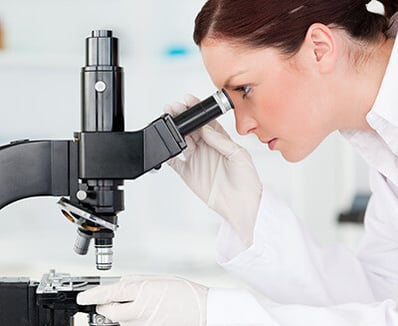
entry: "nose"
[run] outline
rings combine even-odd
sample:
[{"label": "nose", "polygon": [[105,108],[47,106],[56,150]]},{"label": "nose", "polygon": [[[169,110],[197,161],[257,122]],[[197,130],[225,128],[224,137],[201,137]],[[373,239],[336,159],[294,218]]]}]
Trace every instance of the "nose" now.
[{"label": "nose", "polygon": [[254,132],[257,127],[257,123],[255,119],[248,114],[244,112],[246,110],[235,107],[234,113],[235,117],[235,119],[236,129],[239,135],[246,135]]}]

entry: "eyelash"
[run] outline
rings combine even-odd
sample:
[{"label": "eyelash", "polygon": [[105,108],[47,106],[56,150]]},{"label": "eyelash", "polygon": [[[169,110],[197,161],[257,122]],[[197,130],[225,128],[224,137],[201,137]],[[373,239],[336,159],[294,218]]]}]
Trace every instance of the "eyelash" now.
[{"label": "eyelash", "polygon": [[243,93],[242,97],[245,98],[247,97],[252,89],[252,87],[250,86],[239,86],[234,89],[234,91],[243,92]]}]

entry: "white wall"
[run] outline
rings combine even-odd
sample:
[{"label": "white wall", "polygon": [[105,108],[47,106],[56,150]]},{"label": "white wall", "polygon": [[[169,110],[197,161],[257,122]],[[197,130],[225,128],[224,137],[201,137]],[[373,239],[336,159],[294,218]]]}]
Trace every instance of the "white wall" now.
[{"label": "white wall", "polygon": [[[153,0],[140,1],[132,0],[37,0],[0,0],[0,18],[5,33],[6,47],[0,54],[0,143],[20,138],[71,138],[74,131],[80,130],[80,113],[79,74],[84,62],[84,40],[93,29],[111,28],[120,40],[121,64],[125,69],[126,85],[126,123],[128,131],[140,128],[162,113],[163,104],[182,99],[184,93],[191,92],[202,98],[211,94],[214,89],[201,63],[200,56],[191,39],[193,20],[203,1]],[[120,228],[115,239],[115,262],[112,274],[140,272],[163,273],[175,273],[217,286],[234,283],[215,263],[214,249],[218,218],[190,192],[169,167],[165,166],[156,174],[149,174],[125,186],[126,209],[120,216]],[[331,135],[304,163],[290,164],[283,161],[279,154],[270,152],[251,138],[238,137],[234,129],[233,115],[229,114],[220,120],[236,140],[250,149],[265,185],[272,188],[283,197],[324,244],[339,238],[335,222],[337,212],[348,207],[355,191],[367,187],[365,167],[338,134]],[[98,274],[94,266],[93,249],[88,257],[78,257],[72,250],[75,234],[75,228],[62,217],[55,204],[56,198],[35,198],[17,202],[0,211],[0,245],[2,249],[0,260],[0,275],[23,275],[38,277],[52,267],[74,274],[83,273]],[[181,57],[170,57],[164,53],[175,46],[187,48],[188,55]]]}]

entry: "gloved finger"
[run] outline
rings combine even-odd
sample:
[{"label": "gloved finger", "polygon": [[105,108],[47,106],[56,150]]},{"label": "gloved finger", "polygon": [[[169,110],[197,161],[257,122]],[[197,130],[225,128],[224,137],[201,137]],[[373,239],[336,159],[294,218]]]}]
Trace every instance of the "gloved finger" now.
[{"label": "gloved finger", "polygon": [[186,166],[186,161],[182,160],[179,158],[175,158],[168,161],[169,166],[173,168],[178,174],[182,174]]},{"label": "gloved finger", "polygon": [[187,143],[187,148],[182,152],[185,159],[187,160],[191,159],[190,158],[197,149],[198,147],[198,142],[200,138],[200,134],[198,130],[197,132],[189,136],[185,137],[186,145]]},{"label": "gloved finger", "polygon": [[111,303],[103,305],[97,305],[96,310],[97,313],[115,322],[131,321],[132,322],[137,319],[139,319],[142,312],[134,309],[134,302],[129,302],[125,303]]},{"label": "gloved finger", "polygon": [[184,279],[178,276],[169,275],[155,274],[134,274],[132,275],[128,275],[124,276],[121,278],[121,282],[125,284],[136,283],[134,284],[143,283],[149,283],[152,281],[179,281],[184,280]]},{"label": "gloved finger", "polygon": [[208,124],[218,132],[226,136],[230,139],[231,139],[230,135],[227,133],[223,127],[218,121],[214,120],[212,121]]},{"label": "gloved finger", "polygon": [[232,141],[228,135],[219,132],[210,126],[207,125],[201,128],[201,134],[202,138],[208,145],[212,147],[228,159],[234,154],[238,151],[242,150],[242,147]]},{"label": "gloved finger", "polygon": [[191,107],[200,102],[200,99],[191,94],[185,94],[184,96],[184,100],[185,104],[189,107]]},{"label": "gloved finger", "polygon": [[128,287],[124,282],[119,282],[114,284],[98,286],[83,292],[80,292],[77,297],[77,302],[79,305],[104,304],[115,302],[122,302],[131,301],[135,299],[137,294],[138,289],[140,285],[138,284],[131,284],[130,283]]},{"label": "gloved finger", "polygon": [[164,112],[168,113],[172,116],[174,117],[175,116],[182,113],[183,112],[187,109],[187,106],[185,104],[178,102],[173,102],[175,103],[165,105],[164,108]]},{"label": "gloved finger", "polygon": [[163,111],[163,112],[167,113],[173,116],[173,110],[171,104],[166,104],[165,106],[164,104]]},{"label": "gloved finger", "polygon": [[165,279],[165,276],[156,274],[135,274],[131,275],[126,275],[121,277],[120,281],[125,284],[137,283],[142,282],[148,280],[154,280]]},{"label": "gloved finger", "polygon": [[175,102],[172,104],[166,104],[163,111],[173,116],[180,114],[186,110],[190,107],[200,102],[200,100],[196,97],[190,94],[185,94],[184,96],[184,100],[185,104],[179,102]]},{"label": "gloved finger", "polygon": [[175,162],[178,161],[182,161],[182,163],[184,163],[188,160],[190,159],[193,154],[197,149],[197,144],[191,136],[189,136],[185,138],[186,144],[187,142],[187,147],[182,153],[184,160],[182,160],[180,156],[174,157],[168,160],[167,163],[169,165],[173,167],[175,166]]}]

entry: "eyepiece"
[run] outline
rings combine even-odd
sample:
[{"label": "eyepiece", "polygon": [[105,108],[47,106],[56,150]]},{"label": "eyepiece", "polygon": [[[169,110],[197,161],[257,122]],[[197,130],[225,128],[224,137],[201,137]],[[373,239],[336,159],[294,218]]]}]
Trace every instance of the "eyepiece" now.
[{"label": "eyepiece", "polygon": [[231,99],[225,89],[220,90],[222,91],[217,91],[213,96],[219,105],[224,114],[225,113],[231,109],[234,109],[234,105]]},{"label": "eyepiece", "polygon": [[124,131],[124,106],[123,83],[123,70],[118,64],[118,40],[110,30],[94,30],[86,40],[86,65],[82,68],[81,81],[81,94],[82,98],[81,103],[81,113],[82,119],[81,123],[83,132],[101,132]]},{"label": "eyepiece", "polygon": [[224,89],[217,92],[211,96],[188,109],[188,110],[177,116],[173,118],[174,123],[182,136],[185,136],[195,130],[203,126],[212,120],[215,119],[221,115],[234,108],[234,106],[231,100]]},{"label": "eyepiece", "polygon": [[91,37],[112,37],[113,35],[112,31],[110,30],[93,30],[92,33]]},{"label": "eyepiece", "polygon": [[91,32],[91,36],[86,39],[86,66],[118,66],[118,39],[114,37],[112,31],[108,30],[95,30]]}]

